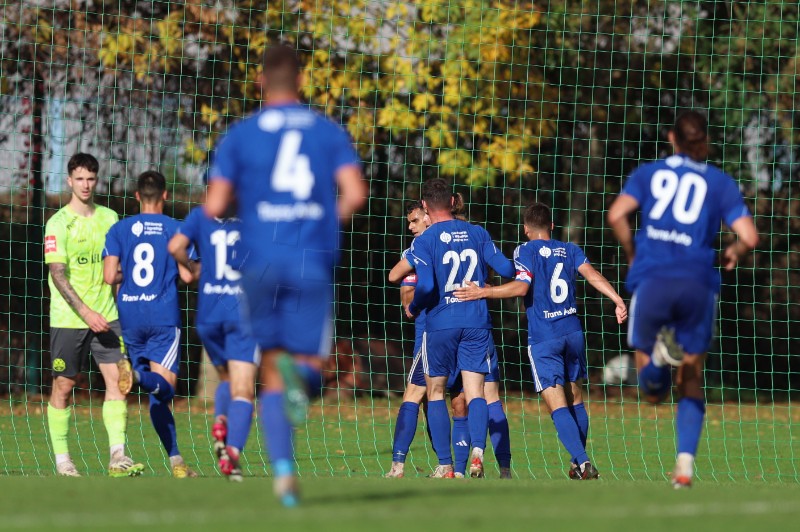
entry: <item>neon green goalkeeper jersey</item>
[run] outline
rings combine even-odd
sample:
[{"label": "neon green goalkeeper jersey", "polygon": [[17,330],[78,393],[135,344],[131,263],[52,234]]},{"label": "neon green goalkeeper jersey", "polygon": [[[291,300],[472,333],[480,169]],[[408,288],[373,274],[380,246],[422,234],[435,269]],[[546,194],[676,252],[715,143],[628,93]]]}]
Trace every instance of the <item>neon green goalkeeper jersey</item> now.
[{"label": "neon green goalkeeper jersey", "polygon": [[[45,233],[45,264],[62,263],[66,264],[66,276],[76,293],[89,308],[100,314],[108,321],[117,320],[118,314],[112,291],[112,287],[104,282],[102,254],[106,235],[111,226],[118,221],[118,215],[113,210],[96,205],[94,214],[90,217],[79,216],[69,206],[65,206],[52,216],[46,224]],[[84,329],[89,327],[65,300],[54,284],[50,274],[48,280],[51,295],[50,316],[50,327]]]}]

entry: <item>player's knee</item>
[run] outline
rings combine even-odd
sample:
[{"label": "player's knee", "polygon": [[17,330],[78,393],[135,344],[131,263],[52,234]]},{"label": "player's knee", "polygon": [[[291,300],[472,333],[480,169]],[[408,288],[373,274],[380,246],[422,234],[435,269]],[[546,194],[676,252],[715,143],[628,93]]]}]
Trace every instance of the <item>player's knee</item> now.
[{"label": "player's knee", "polygon": [[452,399],[453,417],[463,417],[467,416],[468,411],[465,396],[461,395]]}]

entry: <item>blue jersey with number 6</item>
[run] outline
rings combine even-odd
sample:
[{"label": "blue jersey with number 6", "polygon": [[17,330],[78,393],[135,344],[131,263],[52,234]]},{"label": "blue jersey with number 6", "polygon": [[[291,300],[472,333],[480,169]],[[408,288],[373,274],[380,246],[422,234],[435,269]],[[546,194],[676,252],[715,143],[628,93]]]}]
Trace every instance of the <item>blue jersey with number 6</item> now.
[{"label": "blue jersey with number 6", "polygon": [[421,235],[415,238],[405,258],[417,270],[417,285],[411,307],[413,314],[427,308],[426,331],[460,328],[488,329],[492,327],[486,300],[460,301],[453,294],[454,290],[471,282],[484,286],[490,267],[503,277],[512,278],[515,271],[512,263],[498,250],[487,231],[482,227],[459,220],[449,220],[433,224]]},{"label": "blue jersey with number 6", "polygon": [[515,280],[525,282],[532,286],[524,298],[528,322],[529,345],[565,336],[571,333],[582,330],[581,322],[577,315],[577,303],[575,289],[575,282],[579,274],[578,269],[581,265],[589,262],[582,251],[577,245],[554,240],[533,240],[517,247],[514,253],[514,260],[517,271]]},{"label": "blue jersey with number 6", "polygon": [[632,293],[643,279],[653,277],[697,279],[718,293],[720,285],[719,271],[715,267],[716,254],[715,243],[721,221],[729,226],[739,218],[751,215],[734,179],[716,167],[679,154],[641,166],[631,174],[621,192],[636,198],[642,213],[640,227],[635,238],[636,254],[627,279],[627,287]]},{"label": "blue jersey with number 6", "polygon": [[180,319],[177,284],[178,269],[174,258],[168,253],[167,244],[178,229],[179,222],[163,214],[139,214],[117,222],[108,232],[103,257],[114,256],[119,257],[123,278],[117,297],[117,301],[122,328],[127,330],[148,327],[180,327]]},{"label": "blue jersey with number 6", "polygon": [[202,263],[198,288],[197,323],[213,323],[237,321],[239,316],[239,296],[241,292],[240,280],[241,276],[236,267],[241,258],[240,246],[241,234],[241,221],[237,218],[215,219],[208,218],[201,207],[195,207],[189,214],[179,229],[194,245]]},{"label": "blue jersey with number 6", "polygon": [[239,216],[242,221],[242,244],[247,257],[241,268],[253,271],[262,271],[271,263],[295,264],[300,269],[306,261],[322,263],[332,268],[336,260],[339,241],[339,220],[336,206],[337,192],[336,172],[344,166],[360,164],[346,131],[327,118],[303,105],[294,103],[267,107],[234,125],[217,146],[210,172],[210,180],[226,180],[234,186]]}]

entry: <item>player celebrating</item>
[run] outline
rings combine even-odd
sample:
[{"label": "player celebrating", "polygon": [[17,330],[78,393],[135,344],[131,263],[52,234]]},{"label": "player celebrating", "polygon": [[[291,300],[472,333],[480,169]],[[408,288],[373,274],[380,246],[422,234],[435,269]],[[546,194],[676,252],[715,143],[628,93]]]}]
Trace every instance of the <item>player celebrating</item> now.
[{"label": "player celebrating", "polygon": [[[266,50],[261,79],[265,105],[261,111],[233,126],[217,147],[205,207],[207,216],[221,217],[235,194],[242,225],[242,244],[246,258],[241,267],[247,322],[262,352],[259,403],[268,452],[275,477],[275,492],[284,506],[295,506],[298,502],[291,419],[296,424],[304,420],[307,401],[296,371],[303,373],[312,393],[321,387],[321,361],[330,353],[334,266],[337,262],[340,222],[346,222],[364,202],[366,190],[358,157],[346,133],[338,126],[300,103],[301,66],[293,49],[277,45]],[[228,447],[233,461],[238,459],[235,450]],[[233,387],[237,386],[236,376],[231,374]],[[295,355],[296,365],[287,353]],[[337,183],[340,194],[337,202]]]},{"label": "player celebrating", "polygon": [[452,456],[450,452],[450,421],[444,397],[448,377],[457,369],[461,373],[468,409],[468,422],[471,441],[470,476],[483,477],[483,457],[488,427],[488,410],[484,392],[485,375],[490,371],[490,361],[493,345],[491,322],[485,301],[462,302],[452,294],[455,289],[475,278],[481,283],[486,282],[489,266],[502,276],[514,277],[514,266],[496,247],[484,228],[454,218],[451,210],[454,198],[444,179],[434,178],[422,186],[422,201],[433,225],[413,242],[406,259],[416,268],[418,280],[413,301],[406,308],[407,316],[412,317],[427,309],[426,332],[422,349],[427,388],[428,416],[433,444],[441,467],[452,472]]},{"label": "player celebrating", "polygon": [[[759,238],[753,220],[734,179],[706,161],[708,154],[707,122],[704,116],[694,110],[679,115],[668,137],[675,151],[674,155],[639,167],[632,173],[608,212],[608,219],[627,256],[630,265],[626,286],[634,294],[631,305],[633,318],[629,325],[629,344],[635,349],[640,387],[649,402],[661,402],[671,389],[671,366],[678,367],[676,384],[679,394],[676,419],[677,457],[672,483],[676,489],[691,487],[694,470],[694,461],[702,429],[705,411],[702,377],[705,354],[711,342],[721,281],[714,246],[722,221],[738,235],[739,239],[726,248],[720,260],[727,271],[733,269],[738,261],[757,245]],[[641,226],[633,239],[629,218],[638,209],[642,214]]]},{"label": "player celebrating", "polygon": [[580,274],[594,287],[613,301],[618,322],[622,323],[627,317],[627,309],[622,299],[604,277],[593,268],[578,245],[550,239],[553,226],[550,208],[536,202],[525,209],[524,217],[524,231],[530,242],[518,246],[514,254],[517,271],[516,280],[499,287],[480,287],[473,285],[455,291],[455,296],[462,300],[469,301],[480,298],[506,298],[523,296],[528,320],[528,353],[536,391],[542,395],[549,410],[560,440],[573,459],[569,477],[578,480],[596,479],[600,474],[591,463],[586,451],[589,421],[582,397],[582,382],[586,377],[585,343],[581,324],[577,314],[575,287],[576,274]]},{"label": "player celebrating", "polygon": [[[240,247],[241,225],[239,218],[229,217],[211,219],[205,216],[202,207],[195,207],[169,242],[169,250],[178,263],[189,269],[193,267],[189,254],[192,244],[204,262],[199,275],[198,299],[195,327],[221,380],[215,394],[215,422],[212,429],[215,451],[218,457],[220,470],[233,481],[242,481],[242,474],[238,464],[234,464],[226,450],[226,445],[230,445],[238,453],[244,448],[250,429],[253,412],[253,397],[258,353],[254,342],[243,330],[239,315],[240,279],[241,275],[235,268],[241,257]],[[229,374],[235,374],[236,387],[231,388]]]},{"label": "player celebrating", "polygon": [[127,416],[126,392],[121,392],[117,385],[117,362],[123,358],[121,347],[121,331],[111,289],[103,283],[101,257],[105,235],[118,218],[115,212],[94,203],[94,193],[97,185],[98,161],[91,154],[77,153],[68,162],[67,184],[71,190],[70,202],[50,218],[45,227],[45,263],[49,266],[51,360],[53,375],[52,393],[47,408],[47,421],[59,475],[74,477],[80,476],[69,454],[67,441],[71,414],[69,401],[84,359],[90,350],[103,376],[106,390],[102,410],[110,447],[109,475],[113,477],[134,476],[141,474],[144,468],[125,455]]},{"label": "player celebrating", "polygon": [[[425,310],[415,320],[415,333],[414,358],[408,379],[408,383],[398,415],[393,446],[393,462],[390,470],[385,476],[389,478],[402,478],[404,474],[404,462],[416,431],[419,407],[426,394],[426,387],[421,348],[425,329],[424,322]],[[489,432],[500,468],[501,478],[511,478],[510,464],[511,458],[508,422],[499,397],[499,371],[496,349],[492,349],[491,366],[484,385],[485,397],[488,403],[489,423]],[[462,389],[461,380],[456,372],[450,376],[447,386],[451,393],[451,404],[453,412],[452,438],[454,465],[452,469],[442,466],[438,466],[432,477],[449,477],[451,473],[456,478],[464,476],[470,452],[470,439],[465,396]],[[412,301],[418,278],[406,259],[407,249],[401,259],[389,274],[390,283],[401,281],[401,298],[404,308]],[[420,235],[431,223],[420,201],[414,201],[408,207],[409,229],[415,237]],[[454,203],[451,212],[455,218],[464,220],[462,212],[464,205],[460,194],[453,194]]]},{"label": "player celebrating", "polygon": [[[104,279],[109,285],[120,284],[117,297],[124,341],[129,358],[118,361],[120,390],[127,394],[135,383],[150,394],[150,414],[152,423],[169,457],[173,477],[182,478],[198,476],[185,463],[178,450],[175,422],[169,403],[174,398],[180,359],[180,314],[176,281],[179,274],[179,268],[167,251],[167,243],[177,230],[179,222],[163,214],[163,207],[167,197],[165,177],[158,172],[146,171],[138,177],[136,197],[140,204],[140,214],[119,221],[108,231],[104,253]],[[180,266],[181,278],[187,283],[193,280],[192,273]]]}]

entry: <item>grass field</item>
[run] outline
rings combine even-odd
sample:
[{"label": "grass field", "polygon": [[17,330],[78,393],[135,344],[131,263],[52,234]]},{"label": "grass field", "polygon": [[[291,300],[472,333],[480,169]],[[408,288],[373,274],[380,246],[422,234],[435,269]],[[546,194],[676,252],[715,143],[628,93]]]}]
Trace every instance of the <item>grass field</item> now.
[{"label": "grass field", "polygon": [[99,398],[80,399],[70,444],[77,465],[87,479],[55,479],[41,402],[5,402],[0,414],[0,528],[42,530],[64,525],[80,528],[115,529],[136,528],[210,529],[228,525],[296,529],[324,526],[328,529],[407,529],[407,521],[444,529],[537,526],[556,526],[604,530],[646,521],[649,529],[672,528],[694,515],[715,528],[739,529],[790,523],[800,516],[800,473],[797,469],[800,447],[800,409],[792,404],[746,405],[709,405],[707,427],[701,443],[696,487],[690,493],[670,491],[667,481],[675,456],[672,407],[655,407],[635,401],[590,401],[591,428],[589,450],[602,475],[599,482],[577,483],[566,480],[567,455],[560,448],[551,422],[538,398],[515,396],[506,400],[511,429],[515,481],[499,481],[489,451],[489,479],[478,481],[437,481],[425,479],[435,462],[421,423],[409,456],[406,479],[391,481],[379,478],[390,462],[392,421],[400,400],[370,399],[314,407],[309,422],[296,438],[305,505],[294,511],[283,510],[273,501],[263,455],[253,433],[245,459],[246,482],[236,486],[217,476],[209,446],[210,417],[202,400],[178,402],[176,416],[183,455],[205,478],[182,481],[170,479],[165,458],[149,422],[146,404],[131,404],[129,424],[130,454],[147,465],[146,476],[138,479],[107,479],[103,475],[107,452]]}]

